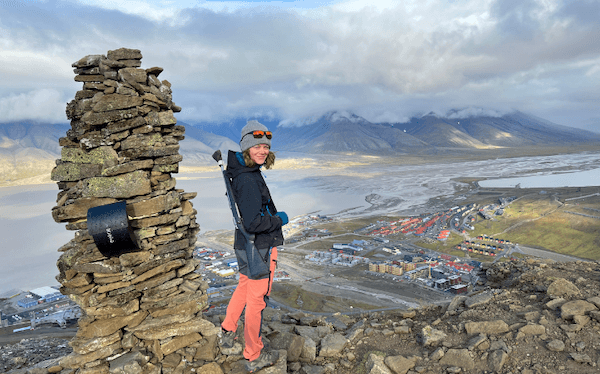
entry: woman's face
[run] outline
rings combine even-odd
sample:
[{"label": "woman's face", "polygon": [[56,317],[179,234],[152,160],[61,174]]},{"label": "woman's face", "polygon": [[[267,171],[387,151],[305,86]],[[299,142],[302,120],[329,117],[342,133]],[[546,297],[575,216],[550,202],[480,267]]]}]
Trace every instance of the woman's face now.
[{"label": "woman's face", "polygon": [[258,165],[263,165],[269,153],[270,147],[269,145],[265,144],[259,144],[249,148],[249,154],[251,159]]}]

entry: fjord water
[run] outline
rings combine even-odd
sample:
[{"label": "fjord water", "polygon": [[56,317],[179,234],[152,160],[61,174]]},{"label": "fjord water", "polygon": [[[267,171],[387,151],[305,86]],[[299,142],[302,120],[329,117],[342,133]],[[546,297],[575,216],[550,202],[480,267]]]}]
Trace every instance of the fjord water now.
[{"label": "fjord water", "polygon": [[[599,185],[600,152],[537,157],[524,157],[505,159],[412,165],[349,166],[332,169],[318,168],[275,170],[265,171],[266,180],[278,209],[286,211],[290,217],[309,213],[347,217],[390,213],[406,215],[423,213],[435,208],[430,205],[436,198],[452,200],[454,204],[461,204],[461,196],[456,196],[456,188],[462,185],[454,179],[462,177],[489,179],[483,185],[500,178],[523,178],[522,182],[510,181],[509,188],[520,182],[522,188],[526,187],[524,179],[530,177],[545,181],[542,177],[556,175],[562,178],[559,187],[567,186],[580,175],[588,176],[584,183]],[[56,262],[59,256],[57,249],[74,237],[74,233],[66,230],[63,224],[56,224],[51,217],[51,209],[55,204],[58,187],[54,184],[0,188],[0,255],[0,294],[15,288],[25,290],[57,283],[54,278],[57,273]],[[201,229],[200,235],[211,230],[232,230],[233,224],[220,171],[199,173],[183,173],[175,175],[178,189],[199,193],[193,202]],[[540,186],[550,188],[555,185]]]},{"label": "fjord water", "polygon": [[549,188],[572,187],[600,186],[600,168],[576,172],[558,172],[550,174],[544,174],[521,177],[506,178],[492,179],[479,182],[480,187],[496,187],[511,188],[518,185],[521,188]]}]

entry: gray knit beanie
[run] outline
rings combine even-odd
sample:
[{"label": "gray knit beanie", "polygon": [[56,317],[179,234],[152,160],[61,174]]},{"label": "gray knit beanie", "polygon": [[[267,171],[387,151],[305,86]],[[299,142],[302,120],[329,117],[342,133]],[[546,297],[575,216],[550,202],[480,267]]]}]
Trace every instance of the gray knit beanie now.
[{"label": "gray knit beanie", "polygon": [[261,144],[266,144],[271,146],[271,140],[264,136],[260,138],[254,138],[252,132],[256,130],[268,131],[267,127],[255,120],[250,120],[246,124],[241,131],[241,135],[240,146],[242,152],[256,145]]}]

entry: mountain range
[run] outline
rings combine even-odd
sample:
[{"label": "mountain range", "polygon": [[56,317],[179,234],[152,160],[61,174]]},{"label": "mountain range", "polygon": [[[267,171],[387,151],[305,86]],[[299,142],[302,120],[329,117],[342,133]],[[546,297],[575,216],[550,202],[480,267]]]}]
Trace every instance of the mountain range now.
[{"label": "mountain range", "polygon": [[[517,111],[502,115],[467,115],[463,112],[453,111],[444,116],[431,113],[400,123],[373,123],[355,114],[348,112],[332,111],[318,118],[305,119],[294,123],[284,122],[271,118],[255,118],[273,130],[274,150],[314,154],[344,154],[399,155],[406,154],[421,155],[465,152],[533,147],[578,147],[584,145],[600,146],[600,134],[584,130],[558,125],[543,119]],[[14,180],[25,180],[49,173],[60,153],[59,138],[65,135],[71,125],[23,121],[0,124],[0,185],[14,184]],[[186,139],[180,143],[183,165],[204,165],[212,163],[211,155],[216,150],[238,149],[239,135],[248,118],[238,118],[225,123],[178,123],[186,126]]]},{"label": "mountain range", "polygon": [[[433,113],[413,118],[406,122],[398,123],[373,123],[355,114],[347,112],[330,112],[316,119],[306,120],[295,123],[279,123],[270,119],[255,118],[273,130],[275,149],[294,152],[313,153],[350,153],[388,155],[405,154],[424,154],[448,151],[457,152],[470,150],[553,146],[570,147],[585,144],[600,144],[600,134],[584,130],[554,124],[549,121],[517,111],[503,115],[460,116],[461,112],[456,111],[442,117]],[[230,122],[218,124],[210,123],[193,124],[186,130],[186,134],[202,141],[202,137],[194,137],[195,133],[190,133],[190,128],[196,128],[235,142],[239,140],[240,129],[246,124],[245,118]]]}]

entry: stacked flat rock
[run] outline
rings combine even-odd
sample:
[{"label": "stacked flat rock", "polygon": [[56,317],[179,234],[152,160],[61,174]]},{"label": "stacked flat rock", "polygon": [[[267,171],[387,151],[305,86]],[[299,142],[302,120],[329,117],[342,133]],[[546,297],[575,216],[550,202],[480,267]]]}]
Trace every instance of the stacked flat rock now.
[{"label": "stacked flat rock", "polygon": [[[177,173],[181,157],[178,142],[184,138],[184,127],[177,124],[173,113],[181,110],[173,103],[169,81],[157,79],[163,68],[141,69],[141,51],[133,49],[118,49],[103,55],[89,55],[74,63],[75,81],[83,82],[83,88],[67,106],[67,115],[72,127],[60,141],[61,156],[50,177],[58,183],[60,191],[52,215],[56,222],[66,223],[66,229],[76,231],[74,239],[59,249],[62,254],[57,262],[61,291],[77,303],[84,312],[76,336],[70,344],[75,352],[62,360],[61,366],[83,373],[100,373],[117,372],[126,366],[128,372],[168,372],[174,369],[163,363],[180,362],[182,357],[198,350],[201,356],[214,351],[218,328],[202,317],[202,311],[207,305],[206,285],[196,272],[197,262],[192,258],[199,227],[195,220],[197,212],[190,201],[197,195],[177,189],[172,173]],[[125,200],[127,214],[136,248],[108,258],[101,253],[87,227],[87,211],[91,208],[113,203]]]}]

